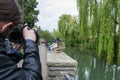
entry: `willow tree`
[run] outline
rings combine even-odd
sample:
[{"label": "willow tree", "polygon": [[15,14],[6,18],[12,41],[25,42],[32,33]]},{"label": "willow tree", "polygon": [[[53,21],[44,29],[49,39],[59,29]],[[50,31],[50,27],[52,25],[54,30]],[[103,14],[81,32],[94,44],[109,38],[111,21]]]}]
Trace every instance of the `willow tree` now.
[{"label": "willow tree", "polygon": [[116,59],[117,57],[115,56],[119,56],[117,55],[118,53],[118,48],[120,48],[116,45],[118,45],[117,36],[116,36],[118,32],[116,31],[117,27],[117,22],[116,24],[117,20],[117,14],[118,16],[117,9],[117,5],[116,3],[118,2],[111,0],[102,0],[102,3],[99,3],[99,9],[98,7],[99,13],[98,12],[99,20],[99,29],[98,34],[98,38],[97,42],[98,40],[98,45],[97,50],[98,50],[97,54],[99,58],[104,57],[106,60],[108,64],[113,63],[113,61],[114,59],[116,63],[115,57]]},{"label": "willow tree", "polygon": [[114,36],[113,21],[112,15],[114,14],[112,14],[113,10],[112,9],[112,5],[110,0],[108,1],[106,0],[105,2],[104,0],[102,4],[100,4],[99,14],[98,12],[99,18],[99,25],[98,40],[98,47],[97,48],[98,52],[97,53],[99,54],[97,54],[99,58],[107,56],[105,59],[106,59],[108,63],[111,63],[114,55],[114,38],[113,40]]},{"label": "willow tree", "polygon": [[[118,40],[118,60],[117,58],[119,66],[120,64],[120,15],[117,15],[119,16],[118,17],[118,27],[119,25],[118,32],[118,37],[119,35]],[[117,1],[118,8],[117,6],[118,11],[119,12],[117,13],[120,14],[120,1],[120,0]]]},{"label": "willow tree", "polygon": [[[86,44],[86,41],[88,37],[88,31],[89,27],[88,29],[89,26],[88,26],[89,12],[89,4],[88,0],[77,0],[79,13],[79,28],[78,28],[80,32],[80,35],[78,35],[79,40],[81,40],[81,49],[83,49],[85,44]],[[87,35],[86,36],[86,34],[87,34]]]},{"label": "willow tree", "polygon": [[[83,48],[86,48],[84,47],[85,45],[83,44],[86,44],[86,39],[92,36],[93,42],[93,48],[96,52],[99,59],[102,58],[104,58],[107,62],[108,63],[113,63],[113,59],[117,58],[119,63],[120,59],[120,45],[117,44],[119,44],[118,37],[116,36],[118,32],[119,33],[120,33],[119,28],[117,33],[116,28],[117,30],[117,23],[119,24],[120,19],[119,18],[120,16],[118,15],[119,13],[119,9],[118,9],[120,1],[120,0],[77,0],[78,7],[79,13],[79,26],[80,34],[79,38],[83,39],[82,40]],[[88,34],[88,32],[91,32],[91,35]]]},{"label": "willow tree", "polygon": [[82,49],[86,48],[88,42],[87,41],[91,36],[92,38],[92,49],[90,50],[94,50],[96,54],[95,54],[100,60],[101,58],[104,59],[107,63],[111,64],[112,63],[116,63],[116,62],[120,65],[120,29],[120,0],[77,0],[77,5],[79,13],[78,20],[79,21],[75,21],[70,15],[63,15],[60,17],[59,24],[59,31],[62,35],[62,36],[67,44],[75,44],[75,42],[79,42],[76,44],[80,44],[80,46]]},{"label": "willow tree", "polygon": [[61,37],[65,42],[68,46],[69,45],[73,46],[74,45],[75,46],[76,45],[78,40],[77,41],[77,37],[79,33],[77,33],[78,31],[77,24],[77,20],[76,22],[75,18],[74,18],[70,15],[64,14],[60,16],[59,21],[59,25],[58,23],[59,28],[59,32]]}]

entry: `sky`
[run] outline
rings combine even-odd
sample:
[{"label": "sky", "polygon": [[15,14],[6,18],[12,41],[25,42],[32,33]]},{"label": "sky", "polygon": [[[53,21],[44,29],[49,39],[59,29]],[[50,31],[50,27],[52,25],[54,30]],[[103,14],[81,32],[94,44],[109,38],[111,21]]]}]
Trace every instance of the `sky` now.
[{"label": "sky", "polygon": [[78,15],[77,6],[76,0],[36,0],[39,4],[38,3],[37,8],[40,12],[40,14],[38,16],[39,21],[36,23],[36,25],[41,27],[41,29],[50,31],[51,32],[55,29],[59,28],[58,27],[58,25],[59,17],[63,14],[69,14],[73,16],[74,16]]}]

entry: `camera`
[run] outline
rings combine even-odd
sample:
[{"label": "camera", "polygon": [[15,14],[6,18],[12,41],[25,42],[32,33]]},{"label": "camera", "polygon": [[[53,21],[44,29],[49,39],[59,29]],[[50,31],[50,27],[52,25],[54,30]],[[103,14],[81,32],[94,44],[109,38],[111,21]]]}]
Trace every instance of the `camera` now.
[{"label": "camera", "polygon": [[20,31],[17,27],[9,36],[10,37],[8,37],[10,41],[16,43],[20,43],[24,42],[24,40],[21,30]]},{"label": "camera", "polygon": [[19,24],[17,28],[16,27],[10,35],[9,35],[8,39],[12,42],[16,43],[20,43],[24,42],[24,40],[22,32],[25,26],[23,25],[25,24]]},{"label": "camera", "polygon": [[[11,34],[10,34],[8,38],[5,39],[6,50],[8,55],[11,56],[14,61],[16,61],[16,57],[18,62],[20,58],[21,60],[23,57],[22,53],[21,53],[14,48],[13,47],[12,43],[15,43],[20,44],[24,42],[25,40],[23,37],[23,29],[27,26],[29,25],[25,25],[21,24],[16,28],[15,28]],[[39,35],[35,29],[34,31],[36,35],[36,43],[37,43],[39,39]],[[32,28],[28,27],[28,30]]]},{"label": "camera", "polygon": [[[27,25],[28,27],[28,31],[29,29],[30,31],[31,27],[29,27],[29,25],[25,24],[26,25],[22,24],[18,24],[20,25],[15,29],[14,30],[9,36],[10,37],[8,37],[11,42],[17,43],[21,43],[25,41],[23,37],[23,30]],[[34,30],[36,37],[36,44],[39,40],[39,35],[36,30]]]}]

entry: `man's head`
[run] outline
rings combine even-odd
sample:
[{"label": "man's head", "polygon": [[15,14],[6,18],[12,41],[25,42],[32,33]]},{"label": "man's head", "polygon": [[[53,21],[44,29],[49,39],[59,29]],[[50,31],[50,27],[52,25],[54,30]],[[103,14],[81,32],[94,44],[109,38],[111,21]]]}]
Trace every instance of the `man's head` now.
[{"label": "man's head", "polygon": [[18,24],[22,22],[22,15],[17,5],[15,0],[0,0],[0,37],[7,37],[18,25]]}]

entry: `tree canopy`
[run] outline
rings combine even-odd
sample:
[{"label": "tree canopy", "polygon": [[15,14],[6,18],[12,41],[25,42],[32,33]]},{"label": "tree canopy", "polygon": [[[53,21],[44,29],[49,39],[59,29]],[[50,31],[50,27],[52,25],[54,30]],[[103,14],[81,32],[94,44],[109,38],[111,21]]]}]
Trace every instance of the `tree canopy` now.
[{"label": "tree canopy", "polygon": [[29,26],[33,27],[38,20],[37,17],[39,13],[39,10],[36,10],[36,9],[38,2],[35,1],[37,0],[17,0],[20,6],[20,7],[22,10],[24,17],[24,22],[29,24]]}]

